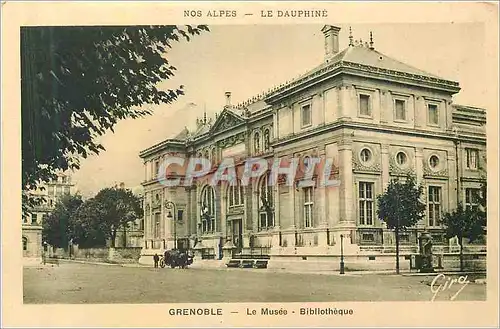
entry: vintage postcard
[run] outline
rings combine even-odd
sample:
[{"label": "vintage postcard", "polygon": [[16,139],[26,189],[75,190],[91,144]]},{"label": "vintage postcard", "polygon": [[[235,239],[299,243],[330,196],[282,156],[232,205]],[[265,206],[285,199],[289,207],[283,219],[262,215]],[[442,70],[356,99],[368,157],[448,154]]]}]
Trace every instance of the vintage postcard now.
[{"label": "vintage postcard", "polygon": [[2,326],[125,326],[134,327],[241,326],[299,327],[422,326],[498,327],[498,3],[489,2],[158,2],[72,2],[2,2]]}]

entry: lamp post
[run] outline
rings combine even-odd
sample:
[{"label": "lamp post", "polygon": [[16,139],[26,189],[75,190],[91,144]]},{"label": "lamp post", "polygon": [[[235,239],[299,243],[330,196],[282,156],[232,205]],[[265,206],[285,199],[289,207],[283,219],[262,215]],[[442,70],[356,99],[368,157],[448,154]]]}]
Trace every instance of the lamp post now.
[{"label": "lamp post", "polygon": [[342,233],[340,236],[341,247],[341,251],[340,266],[340,274],[345,274],[344,269],[344,263],[343,246],[343,239],[344,237]]},{"label": "lamp post", "polygon": [[[176,230],[177,224],[175,216],[176,208],[176,206],[174,202],[170,201],[166,201],[165,204],[166,208],[169,209],[167,216],[168,219],[173,219],[174,225],[174,249],[177,249],[177,235]],[[173,216],[170,210],[171,208],[174,212],[174,214]]]}]

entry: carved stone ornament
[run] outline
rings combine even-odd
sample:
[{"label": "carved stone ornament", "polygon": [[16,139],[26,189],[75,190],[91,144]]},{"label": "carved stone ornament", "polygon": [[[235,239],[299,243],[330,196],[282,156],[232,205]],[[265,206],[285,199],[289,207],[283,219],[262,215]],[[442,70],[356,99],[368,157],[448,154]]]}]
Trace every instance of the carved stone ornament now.
[{"label": "carved stone ornament", "polygon": [[245,141],[246,137],[246,136],[245,132],[241,132],[241,133],[231,136],[225,139],[218,142],[218,146],[221,148],[226,148]]},{"label": "carved stone ornament", "polygon": [[[431,168],[429,161],[430,157],[422,159],[423,163],[423,166],[424,176],[429,177],[439,177],[446,178],[449,176],[448,169],[446,163],[447,162],[442,162],[443,156],[439,157],[440,165],[435,168]],[[430,156],[438,156],[434,154],[433,154]]]},{"label": "carved stone ornament", "polygon": [[[378,149],[372,146],[365,145],[361,145],[354,149],[352,153],[352,157],[353,169],[355,171],[381,173],[380,155]],[[362,162],[360,158],[360,152],[365,148],[369,149],[371,153],[371,160],[366,162]]]},{"label": "carved stone ornament", "polygon": [[231,129],[240,124],[244,122],[243,120],[239,118],[234,114],[232,114],[226,110],[221,115],[217,120],[214,125],[213,128],[213,132],[215,133],[220,132]]},{"label": "carved stone ornament", "polygon": [[403,152],[406,154],[407,158],[407,164],[408,165],[404,166],[399,165],[396,161],[396,157],[398,153],[404,151],[402,150],[397,150],[393,152],[392,151],[389,155],[389,171],[391,175],[405,176],[409,174],[412,175],[414,172],[413,163],[414,162],[410,160],[410,157],[407,152]]}]

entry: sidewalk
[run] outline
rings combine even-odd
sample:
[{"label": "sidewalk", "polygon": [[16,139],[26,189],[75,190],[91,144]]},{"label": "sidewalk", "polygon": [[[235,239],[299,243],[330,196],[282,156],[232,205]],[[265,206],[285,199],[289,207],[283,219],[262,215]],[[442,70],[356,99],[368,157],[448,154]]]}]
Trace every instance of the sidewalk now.
[{"label": "sidewalk", "polygon": [[[229,271],[251,271],[257,273],[278,273],[301,274],[327,275],[340,276],[356,276],[356,277],[368,275],[400,276],[423,276],[421,277],[430,276],[435,276],[439,274],[450,275],[486,275],[486,272],[476,272],[442,271],[437,271],[433,273],[425,273],[401,271],[399,275],[395,273],[395,270],[375,271],[349,271],[344,274],[340,274],[339,271],[328,271],[330,270],[317,271],[305,270],[301,271],[297,270],[275,269],[234,268],[220,267],[210,267],[192,266],[191,269],[196,270],[206,270]],[[110,263],[93,261],[68,259],[60,259],[59,262],[69,262],[96,265],[138,268],[152,268],[152,266],[135,263],[126,263],[122,264],[116,263]],[[486,279],[484,278],[474,280],[475,283],[479,283],[486,284]],[[47,264],[46,268],[53,264]],[[168,268],[165,270],[172,270]]]}]

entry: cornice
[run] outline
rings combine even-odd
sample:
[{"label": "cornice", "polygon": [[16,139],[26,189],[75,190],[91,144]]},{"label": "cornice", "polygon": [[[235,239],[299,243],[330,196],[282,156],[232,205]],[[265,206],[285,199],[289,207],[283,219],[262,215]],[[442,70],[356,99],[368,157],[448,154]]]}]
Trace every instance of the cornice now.
[{"label": "cornice", "polygon": [[316,136],[325,133],[334,131],[340,129],[351,128],[349,129],[369,130],[377,132],[391,133],[414,136],[448,140],[452,141],[471,142],[475,143],[486,144],[486,134],[475,134],[475,136],[461,136],[457,137],[451,132],[435,132],[424,130],[420,130],[402,127],[386,126],[375,124],[357,122],[347,121],[338,121],[326,125],[322,125],[308,131],[302,132],[298,134],[292,134],[277,140],[270,145],[274,148],[289,143]]},{"label": "cornice", "polygon": [[398,71],[385,69],[362,64],[345,61],[338,61],[320,68],[307,75],[275,88],[265,95],[264,99],[268,103],[277,103],[279,100],[311,85],[325,79],[325,76],[329,78],[341,73],[368,76],[374,78],[409,84],[421,87],[443,90],[452,93],[457,93],[460,89],[458,82],[421,75]]}]

